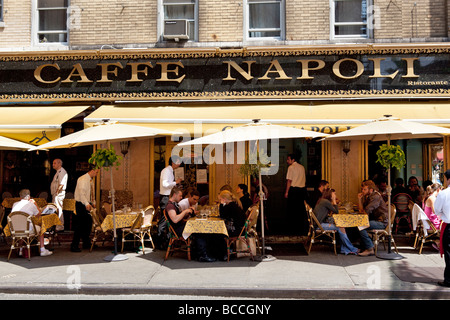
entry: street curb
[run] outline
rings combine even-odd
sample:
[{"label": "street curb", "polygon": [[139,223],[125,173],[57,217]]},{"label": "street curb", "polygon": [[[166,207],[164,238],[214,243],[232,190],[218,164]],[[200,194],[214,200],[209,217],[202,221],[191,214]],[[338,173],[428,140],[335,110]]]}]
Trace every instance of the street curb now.
[{"label": "street curb", "polygon": [[7,294],[53,295],[177,295],[227,297],[236,297],[260,299],[281,299],[340,300],[354,299],[361,300],[369,300],[373,299],[388,300],[446,300],[450,299],[450,290],[438,287],[434,290],[371,290],[349,289],[278,289],[272,288],[268,289],[258,288],[177,288],[165,287],[131,286],[122,286],[102,284],[103,285],[84,285],[80,288],[70,288],[66,285],[25,286],[27,285],[0,286],[0,293]]}]

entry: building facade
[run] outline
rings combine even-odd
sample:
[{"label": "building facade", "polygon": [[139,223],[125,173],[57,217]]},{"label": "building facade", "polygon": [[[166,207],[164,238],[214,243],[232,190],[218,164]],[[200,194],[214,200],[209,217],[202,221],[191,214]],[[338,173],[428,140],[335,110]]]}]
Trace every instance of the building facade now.
[{"label": "building facade", "polygon": [[[449,94],[449,1],[375,0],[232,0],[228,1],[180,0],[107,1],[103,0],[1,0],[0,5],[0,112],[8,115],[0,126],[0,134],[36,144],[105,119],[184,131],[187,135],[198,135],[259,119],[332,134],[389,114],[396,117],[450,127]],[[322,142],[293,139],[280,142],[280,165],[278,174],[263,178],[269,189],[267,216],[274,226],[281,224],[285,216],[284,189],[287,153],[298,153],[307,170],[308,188],[312,189],[320,179],[328,179],[342,201],[355,201],[361,180],[381,177],[386,173],[375,164],[374,151],[378,145],[370,142],[352,142],[344,148],[341,142]],[[131,143],[120,168],[115,174],[117,189],[131,190],[137,203],[154,204],[159,186],[158,177],[177,142],[166,137]],[[442,168],[447,166],[449,139],[399,141],[407,154],[408,163],[403,172],[396,172],[394,176],[402,177],[417,176],[421,184],[424,180],[442,181]],[[213,201],[222,184],[250,183],[249,179],[238,175],[239,163],[219,164],[193,163],[185,167],[185,186],[196,186]],[[18,187],[24,173],[10,173],[9,164],[18,155],[2,151],[2,191]],[[33,114],[37,106],[44,108],[33,123],[25,122],[22,113]],[[81,172],[84,167],[86,154],[81,154],[72,166]],[[64,110],[64,114],[50,127],[47,120]],[[98,190],[109,185],[106,175],[98,183]],[[197,174],[205,172],[207,177],[197,184]],[[73,150],[60,155],[70,162]],[[37,169],[46,159],[40,159],[32,168]],[[49,176],[42,173],[42,182]],[[24,107],[23,113],[15,112]]]}]

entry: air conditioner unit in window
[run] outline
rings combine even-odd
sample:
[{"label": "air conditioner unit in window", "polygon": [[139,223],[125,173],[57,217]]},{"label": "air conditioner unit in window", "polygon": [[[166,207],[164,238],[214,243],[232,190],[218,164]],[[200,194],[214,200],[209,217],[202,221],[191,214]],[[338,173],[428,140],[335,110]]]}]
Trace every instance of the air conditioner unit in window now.
[{"label": "air conditioner unit in window", "polygon": [[187,40],[189,39],[189,25],[188,20],[184,19],[175,19],[173,20],[165,20],[164,23],[164,36],[163,34],[164,39],[168,40],[172,40],[179,41],[180,39]]}]

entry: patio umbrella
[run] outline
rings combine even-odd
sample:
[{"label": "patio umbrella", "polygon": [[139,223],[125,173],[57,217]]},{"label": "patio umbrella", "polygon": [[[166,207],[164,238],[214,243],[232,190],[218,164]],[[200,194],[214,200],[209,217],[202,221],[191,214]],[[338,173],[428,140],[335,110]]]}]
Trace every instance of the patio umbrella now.
[{"label": "patio umbrella", "polygon": [[[66,148],[99,144],[104,144],[108,145],[112,142],[116,142],[143,139],[159,135],[170,135],[176,133],[178,133],[165,130],[147,127],[132,125],[122,124],[105,120],[103,123],[99,123],[91,127],[76,132],[52,141],[30,149],[30,151],[43,149]],[[105,257],[105,260],[110,261],[119,261],[129,259],[124,255],[117,255],[117,237],[116,228],[115,205],[115,200],[113,182],[112,170],[110,170],[111,174],[111,194],[113,218],[114,244],[114,255]]]},{"label": "patio umbrella", "polygon": [[33,145],[12,139],[6,137],[0,136],[0,150],[27,150],[35,146],[33,146]]},{"label": "patio umbrella", "polygon": [[[386,140],[389,146],[391,140],[429,138],[442,137],[445,135],[450,135],[450,129],[437,126],[424,124],[417,122],[402,120],[398,118],[395,118],[390,115],[384,115],[383,118],[378,119],[361,126],[329,136],[324,140],[361,140],[382,141]],[[390,168],[388,171],[388,212],[389,233],[388,237],[389,241],[387,253],[377,254],[377,257],[391,260],[404,258],[401,256],[391,252],[391,222],[390,218],[391,212],[391,197],[390,174]]]},{"label": "patio umbrella", "polygon": [[[255,122],[241,126],[229,129],[178,144],[180,146],[207,144],[213,145],[249,141],[290,138],[314,138],[325,137],[329,135],[323,133],[289,127],[282,126],[265,123],[260,123],[259,120],[252,120]],[[259,193],[261,213],[261,227],[262,249],[262,256],[258,259],[261,261],[271,261],[276,259],[270,255],[265,255],[264,218],[264,207],[263,203],[264,199],[262,188],[262,177],[261,170],[259,170]]]}]

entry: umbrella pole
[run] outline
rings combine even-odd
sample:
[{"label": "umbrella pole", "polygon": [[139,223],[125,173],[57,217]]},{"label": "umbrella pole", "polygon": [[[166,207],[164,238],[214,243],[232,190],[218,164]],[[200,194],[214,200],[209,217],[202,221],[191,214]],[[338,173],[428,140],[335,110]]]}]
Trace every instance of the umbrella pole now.
[{"label": "umbrella pole", "polygon": [[113,228],[114,246],[114,250],[113,254],[105,257],[104,260],[107,261],[123,261],[128,259],[128,257],[127,256],[122,254],[118,254],[117,249],[117,238],[116,225],[115,204],[115,192],[113,184],[113,178],[112,167],[110,167],[111,190],[112,209],[113,215]]},{"label": "umbrella pole", "polygon": [[[388,241],[388,249],[387,253],[382,253],[378,254],[377,252],[377,257],[381,259],[392,260],[399,260],[405,257],[393,252],[391,250],[392,233],[391,226],[392,226],[391,219],[391,189],[392,191],[391,184],[391,168],[389,165],[388,172],[388,185],[387,189],[388,193],[388,237],[387,235]],[[389,147],[390,145],[390,139],[389,137],[387,143]],[[387,136],[390,137],[390,135]]]},{"label": "umbrella pole", "polygon": [[260,202],[261,222],[261,226],[262,246],[262,255],[256,258],[257,262],[258,261],[264,262],[273,261],[277,259],[271,255],[266,255],[265,252],[265,243],[264,228],[265,230],[264,221],[265,223],[264,216],[264,202],[263,204],[264,198],[264,193],[262,187],[262,179],[261,172],[259,169],[259,194]]}]

